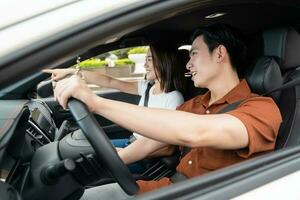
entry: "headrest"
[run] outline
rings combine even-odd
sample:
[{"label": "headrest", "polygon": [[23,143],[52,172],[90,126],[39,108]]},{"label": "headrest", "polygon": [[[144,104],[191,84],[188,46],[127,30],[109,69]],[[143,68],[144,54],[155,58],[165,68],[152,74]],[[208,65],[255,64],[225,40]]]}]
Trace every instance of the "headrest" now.
[{"label": "headrest", "polygon": [[300,51],[300,34],[294,29],[290,27],[288,28],[279,28],[265,31],[263,34],[264,42],[264,55],[269,56],[273,56],[277,59],[280,66],[282,70],[286,70],[294,68],[300,66],[300,56],[298,55]]},{"label": "headrest", "polygon": [[[252,91],[253,92],[257,94],[263,94],[281,86],[283,81],[282,76],[279,65],[278,64],[273,57],[261,56],[254,65],[253,67],[249,68],[245,75],[247,81]],[[271,94],[270,95],[277,103],[278,101],[280,93],[281,92],[275,92],[277,93]]]}]

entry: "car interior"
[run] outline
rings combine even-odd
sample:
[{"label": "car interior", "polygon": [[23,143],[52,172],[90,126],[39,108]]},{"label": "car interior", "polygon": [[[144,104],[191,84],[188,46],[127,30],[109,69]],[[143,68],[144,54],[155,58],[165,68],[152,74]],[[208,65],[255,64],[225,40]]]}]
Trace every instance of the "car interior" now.
[{"label": "car interior", "polygon": [[[36,71],[36,75],[28,76],[29,80],[17,88],[13,95],[9,93],[2,95],[1,100],[6,102],[1,105],[2,116],[10,116],[0,121],[0,136],[1,174],[5,174],[5,182],[10,185],[0,187],[0,197],[6,200],[8,193],[2,191],[13,190],[13,195],[27,199],[39,199],[46,194],[46,199],[79,199],[85,188],[116,182],[129,194],[134,194],[139,190],[134,180],[156,180],[173,175],[179,162],[179,155],[177,151],[171,156],[148,160],[148,169],[142,174],[131,174],[112,148],[109,143],[109,139],[130,137],[131,132],[100,116],[91,115],[84,105],[77,101],[69,101],[69,110],[64,110],[53,98],[52,82],[48,81],[49,75]],[[63,61],[52,62],[43,68],[66,68],[74,65],[78,56],[85,60],[106,52],[123,48],[148,45],[157,41],[169,42],[178,46],[191,44],[190,37],[196,28],[216,23],[225,23],[241,30],[245,38],[249,53],[245,65],[240,73],[241,79],[245,78],[255,94],[272,97],[280,109],[283,119],[276,142],[275,151],[280,151],[300,144],[300,123],[297,123],[300,118],[299,101],[300,85],[296,81],[300,79],[299,67],[300,63],[300,36],[299,31],[300,7],[288,2],[284,3],[278,1],[262,3],[249,1],[241,2],[212,1],[205,4],[192,3],[169,13],[151,20],[145,20],[143,25],[133,23],[132,27],[110,37],[119,39],[109,43],[104,43],[99,39],[89,45],[76,49],[72,55],[65,53]],[[177,191],[145,194],[145,199],[163,198],[174,199],[179,193],[184,194],[185,189],[205,188],[204,182],[190,182]],[[114,90],[96,93],[105,98],[137,104],[139,100],[139,96],[127,94]],[[186,83],[185,101],[207,91],[205,88],[195,88],[191,79],[187,76]],[[188,52],[182,52],[182,59],[188,60]],[[95,132],[100,134],[85,134],[90,132]],[[79,127],[83,132],[78,132]],[[221,13],[221,17],[215,17]]]}]

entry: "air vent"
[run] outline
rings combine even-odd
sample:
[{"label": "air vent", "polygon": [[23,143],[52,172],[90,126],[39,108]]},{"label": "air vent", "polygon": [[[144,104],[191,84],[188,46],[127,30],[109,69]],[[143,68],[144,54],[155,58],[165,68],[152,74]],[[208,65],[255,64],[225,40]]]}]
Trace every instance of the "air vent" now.
[{"label": "air vent", "polygon": [[50,140],[34,123],[29,120],[29,125],[27,129],[26,130],[27,133],[37,142],[41,145],[43,145],[47,144],[51,142]]}]

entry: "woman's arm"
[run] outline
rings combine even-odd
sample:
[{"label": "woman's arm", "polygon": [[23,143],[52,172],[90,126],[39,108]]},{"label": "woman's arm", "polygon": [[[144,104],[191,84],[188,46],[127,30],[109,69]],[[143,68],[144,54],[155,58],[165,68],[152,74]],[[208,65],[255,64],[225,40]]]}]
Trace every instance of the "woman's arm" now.
[{"label": "woman's arm", "polygon": [[[86,70],[81,70],[80,72],[82,77],[84,77],[85,81],[88,83],[102,86],[104,87],[117,89],[123,92],[133,94],[138,94],[138,83],[136,82],[131,82],[119,80],[110,76],[102,74],[98,72]],[[70,68],[66,69],[47,69],[43,70],[43,72],[52,74],[51,78],[56,81],[60,80],[68,76],[69,75],[73,75],[76,71],[76,69]]]},{"label": "woman's arm", "polygon": [[167,151],[158,151],[165,148],[172,145],[170,145],[160,142],[141,136],[138,139],[128,146],[118,151],[118,154],[125,164],[129,164],[143,159],[149,157],[154,157],[171,155],[173,152],[174,148],[167,148]]},{"label": "woman's arm", "polygon": [[136,82],[131,82],[119,80],[115,78],[111,77],[107,75],[102,74],[98,72],[88,71],[86,70],[81,72],[86,81],[89,83],[97,85],[100,85],[104,87],[112,88],[117,89],[123,92],[137,95],[138,93],[138,83]]}]

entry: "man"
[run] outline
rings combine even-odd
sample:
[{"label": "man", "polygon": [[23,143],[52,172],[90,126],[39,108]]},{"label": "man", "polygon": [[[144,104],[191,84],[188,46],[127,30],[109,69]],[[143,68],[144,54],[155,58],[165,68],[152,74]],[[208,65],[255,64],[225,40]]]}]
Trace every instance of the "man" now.
[{"label": "man", "polygon": [[[192,48],[190,52],[190,59],[186,66],[190,72],[195,86],[210,89],[207,93],[192,99],[180,106],[174,111],[139,107],[125,103],[104,99],[95,95],[90,91],[82,80],[75,76],[59,82],[55,90],[55,97],[64,108],[66,109],[67,99],[72,96],[86,103],[90,111],[101,115],[128,129],[139,133],[147,137],[167,143],[183,146],[192,147],[191,151],[182,158],[176,170],[188,177],[194,177],[250,158],[256,155],[273,150],[279,127],[282,120],[279,109],[271,98],[263,97],[253,94],[245,80],[240,81],[236,68],[240,67],[245,47],[235,30],[225,25],[217,24],[196,31],[193,39]],[[93,189],[85,194],[84,198],[90,199],[94,197],[113,194],[119,199],[128,197],[115,185],[108,185]],[[171,184],[170,179],[164,178],[159,181],[138,181],[140,188],[140,193],[162,187]],[[226,106],[239,100],[244,100],[235,110],[222,114],[215,114]],[[111,193],[104,191],[109,189]]]}]

